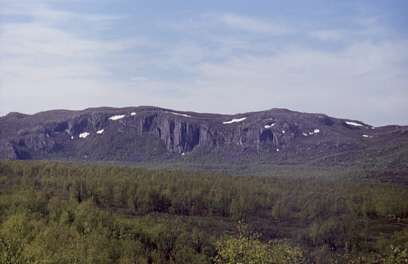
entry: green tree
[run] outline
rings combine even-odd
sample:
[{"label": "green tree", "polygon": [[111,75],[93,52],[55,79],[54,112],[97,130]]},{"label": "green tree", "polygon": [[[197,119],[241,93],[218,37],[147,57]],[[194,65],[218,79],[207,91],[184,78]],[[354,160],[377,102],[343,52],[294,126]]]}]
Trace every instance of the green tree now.
[{"label": "green tree", "polygon": [[226,238],[217,242],[217,249],[218,253],[214,260],[215,263],[220,264],[235,264],[239,263],[264,264],[291,264],[304,263],[304,259],[302,251],[298,248],[294,247],[282,242],[278,243],[266,243],[261,241],[257,236],[247,235],[242,226],[240,226],[239,236]]}]

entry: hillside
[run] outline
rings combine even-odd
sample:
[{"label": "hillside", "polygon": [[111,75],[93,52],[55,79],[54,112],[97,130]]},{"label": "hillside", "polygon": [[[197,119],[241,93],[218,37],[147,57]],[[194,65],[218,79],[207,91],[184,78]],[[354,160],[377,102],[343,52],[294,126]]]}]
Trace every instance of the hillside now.
[{"label": "hillside", "polygon": [[148,162],[157,163],[204,164],[226,164],[231,167],[235,164],[306,164],[329,165],[372,164],[383,167],[408,167],[408,126],[391,126],[375,127],[356,120],[340,119],[321,114],[304,113],[280,109],[231,115],[184,112],[154,107],[143,106],[122,108],[93,108],[80,111],[55,110],[29,115],[18,113],[11,113],[0,118],[0,159],[43,159],[89,161],[110,161],[134,163]]}]

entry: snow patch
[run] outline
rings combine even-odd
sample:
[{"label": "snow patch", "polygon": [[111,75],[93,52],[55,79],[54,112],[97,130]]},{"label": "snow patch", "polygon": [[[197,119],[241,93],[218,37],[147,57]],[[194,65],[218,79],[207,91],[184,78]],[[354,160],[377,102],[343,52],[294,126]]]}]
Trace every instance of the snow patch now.
[{"label": "snow patch", "polygon": [[191,116],[187,114],[180,113],[174,112],[168,112],[171,114],[184,117],[191,118]]},{"label": "snow patch", "polygon": [[319,134],[321,132],[319,128],[318,130],[317,128],[312,131],[306,132],[304,132],[301,134],[304,136],[309,136],[307,135],[313,136],[311,135]]},{"label": "snow patch", "polygon": [[84,132],[79,134],[79,138],[86,138],[91,134],[88,132]]},{"label": "snow patch", "polygon": [[350,121],[345,121],[346,124],[352,126],[360,127],[364,125],[361,124],[356,122]]},{"label": "snow patch", "polygon": [[233,120],[223,122],[223,124],[229,124],[241,122],[247,119],[247,117],[242,117],[244,118],[231,119]]},{"label": "snow patch", "polygon": [[115,115],[113,116],[112,116],[108,119],[115,121],[119,120],[125,117],[127,115]]},{"label": "snow patch", "polygon": [[95,133],[99,134],[103,134],[104,133],[104,129],[100,129],[102,130],[99,130]]},{"label": "snow patch", "polygon": [[136,112],[130,112],[132,113],[129,115],[134,116],[136,115]]},{"label": "snow patch", "polygon": [[267,129],[271,128],[275,126],[275,123],[270,124],[268,126],[268,124],[263,127],[266,129]]}]

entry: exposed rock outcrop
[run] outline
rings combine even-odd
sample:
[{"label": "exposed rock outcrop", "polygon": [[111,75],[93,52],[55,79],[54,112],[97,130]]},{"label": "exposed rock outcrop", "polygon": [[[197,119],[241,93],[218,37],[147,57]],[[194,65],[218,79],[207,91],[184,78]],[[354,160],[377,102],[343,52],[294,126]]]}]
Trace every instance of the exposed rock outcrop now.
[{"label": "exposed rock outcrop", "polygon": [[270,162],[280,162],[284,160],[294,160],[301,162],[349,151],[361,151],[367,148],[368,139],[371,144],[386,140],[387,133],[402,132],[392,138],[392,142],[400,140],[404,145],[408,136],[406,127],[379,128],[374,129],[370,126],[358,121],[338,119],[320,114],[301,113],[280,109],[234,115],[205,114],[175,111],[153,107],[137,107],[120,109],[106,108],[89,109],[77,112],[62,110],[45,112],[34,115],[26,115],[15,113],[0,118],[0,158],[9,159],[66,158],[73,159],[140,160],[177,158],[186,155],[194,159],[207,158],[222,159],[226,160],[240,158],[262,160]]}]

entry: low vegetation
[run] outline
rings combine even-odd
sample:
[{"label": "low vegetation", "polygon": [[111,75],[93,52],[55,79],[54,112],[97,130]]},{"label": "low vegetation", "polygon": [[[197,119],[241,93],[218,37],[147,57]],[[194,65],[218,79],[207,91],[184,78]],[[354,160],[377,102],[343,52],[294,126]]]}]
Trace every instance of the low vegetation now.
[{"label": "low vegetation", "polygon": [[270,263],[408,263],[408,188],[402,184],[375,181],[361,175],[354,177],[269,177],[229,176],[214,172],[193,172],[178,170],[159,170],[100,165],[96,166],[39,161],[0,161],[0,263]]}]

